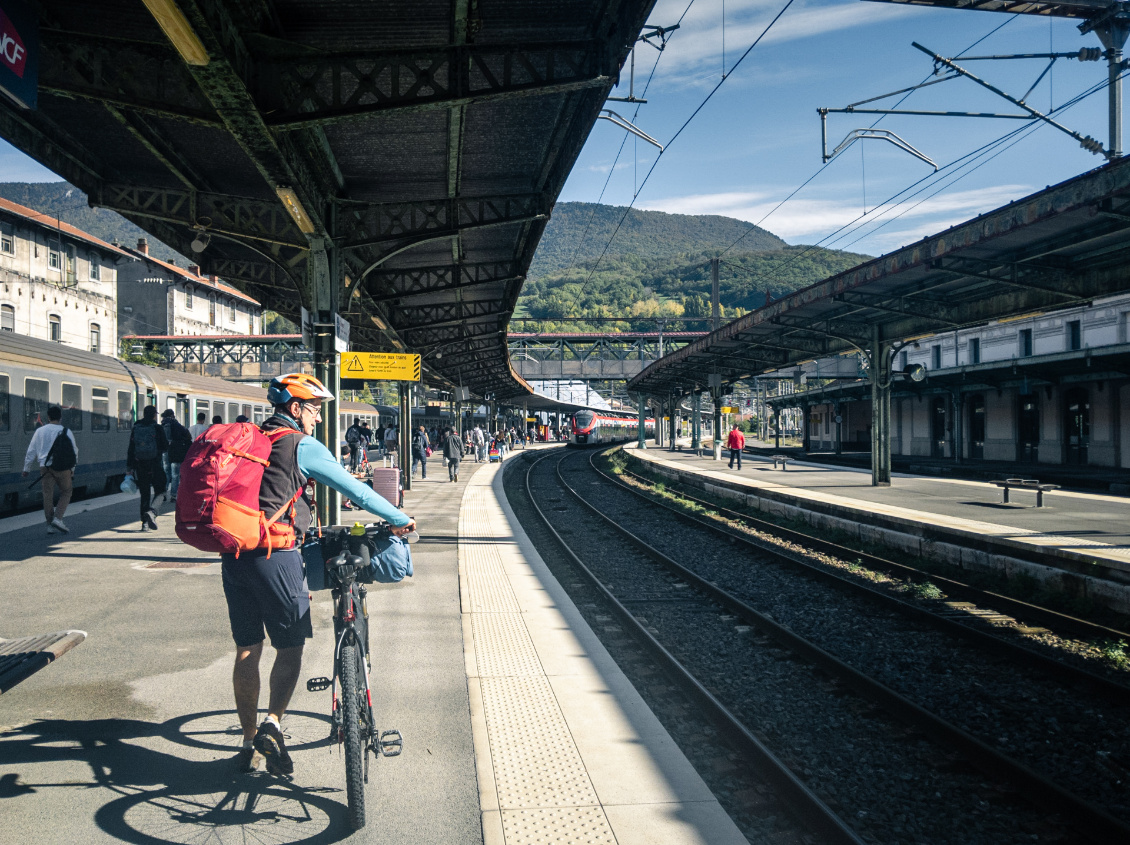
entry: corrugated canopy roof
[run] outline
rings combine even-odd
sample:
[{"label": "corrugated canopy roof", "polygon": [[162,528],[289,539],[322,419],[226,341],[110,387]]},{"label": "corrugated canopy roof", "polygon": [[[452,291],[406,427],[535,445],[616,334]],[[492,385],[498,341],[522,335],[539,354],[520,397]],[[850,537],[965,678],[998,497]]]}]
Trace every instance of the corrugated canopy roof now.
[{"label": "corrugated canopy roof", "polygon": [[1130,159],[1124,158],[795,292],[746,315],[648,366],[627,385],[629,390],[659,396],[708,388],[709,374],[717,372],[725,384],[825,356],[872,347],[874,328],[883,344],[1037,312],[1070,306],[1130,289]]},{"label": "corrugated canopy roof", "polygon": [[[86,192],[96,205],[114,209],[188,256],[195,226],[207,229],[212,241],[198,257],[204,271],[231,281],[265,306],[295,318],[301,305],[314,308],[306,268],[314,246],[332,243],[329,275],[354,284],[340,309],[350,320],[352,345],[361,350],[444,351],[424,363],[445,379],[502,398],[529,390],[508,366],[505,329],[548,215],[654,0],[370,0],[108,0],[92,5],[71,0],[40,0],[39,104],[35,112],[0,103],[0,135]],[[156,16],[183,15],[175,42],[161,29]]]}]

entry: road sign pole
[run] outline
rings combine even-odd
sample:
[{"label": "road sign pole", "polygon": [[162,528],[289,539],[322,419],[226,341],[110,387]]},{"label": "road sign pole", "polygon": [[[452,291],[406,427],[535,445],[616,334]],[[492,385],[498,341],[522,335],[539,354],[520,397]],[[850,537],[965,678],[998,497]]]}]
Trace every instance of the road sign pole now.
[{"label": "road sign pole", "polygon": [[[307,261],[307,278],[312,296],[316,320],[314,337],[315,375],[335,397],[335,401],[325,403],[322,419],[316,430],[316,435],[335,457],[339,457],[341,395],[335,329],[338,298],[337,294],[344,282],[340,257],[330,242],[312,237],[310,255]],[[319,518],[323,525],[340,525],[340,493],[320,484],[316,497]]]},{"label": "road sign pole", "polygon": [[400,423],[399,440],[399,457],[403,489],[406,493],[411,490],[412,482],[411,465],[412,461],[411,448],[412,427],[411,418],[411,385],[407,382],[398,382],[398,390]]}]

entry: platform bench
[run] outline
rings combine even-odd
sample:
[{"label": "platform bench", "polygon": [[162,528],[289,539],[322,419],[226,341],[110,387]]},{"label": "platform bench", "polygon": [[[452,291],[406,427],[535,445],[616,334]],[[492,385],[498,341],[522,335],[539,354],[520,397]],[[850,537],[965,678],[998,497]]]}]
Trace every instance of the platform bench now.
[{"label": "platform bench", "polygon": [[0,694],[5,693],[85,640],[87,635],[84,631],[68,630],[47,634],[11,639],[0,639]]},{"label": "platform bench", "polygon": [[1048,491],[1059,489],[1059,485],[1051,484],[1041,484],[1038,480],[1013,478],[1013,479],[998,480],[991,482],[1003,489],[1003,498],[1002,503],[1008,504],[1010,500],[1010,490],[1014,489],[1021,490],[1031,490],[1036,492],[1036,508],[1043,508],[1043,494]]},{"label": "platform bench", "polygon": [[777,454],[772,457],[775,471],[779,465],[782,471],[787,471],[787,464],[794,459],[790,456]]}]

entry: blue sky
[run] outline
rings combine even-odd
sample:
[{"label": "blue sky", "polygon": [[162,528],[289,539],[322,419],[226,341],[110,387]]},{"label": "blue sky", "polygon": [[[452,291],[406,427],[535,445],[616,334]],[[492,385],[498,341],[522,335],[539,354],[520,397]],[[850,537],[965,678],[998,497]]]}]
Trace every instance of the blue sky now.
[{"label": "blue sky", "polygon": [[[817,243],[872,254],[886,252],[1102,164],[1105,160],[1082,149],[1076,140],[1051,127],[1012,120],[887,116],[880,123],[944,168],[939,172],[882,140],[859,141],[822,169],[818,107],[838,107],[924,82],[934,69],[932,59],[911,46],[914,40],[949,58],[985,38],[965,55],[1075,51],[1100,46],[1096,35],[1080,35],[1074,22],[997,13],[934,9],[859,0],[797,0],[735,71],[732,65],[784,5],[784,0],[726,0],[725,5],[725,67],[732,73],[707,105],[664,154],[635,202],[638,208],[684,213],[717,213],[757,223],[793,243]],[[723,68],[722,0],[696,0],[661,58],[635,125],[665,143],[720,80]],[[607,121],[598,121],[562,194],[561,200],[597,201],[625,133]],[[962,78],[914,91],[902,109],[1019,113],[1015,106]],[[1030,107],[1046,112],[1107,79],[1105,63],[1061,59],[1028,97]],[[627,140],[601,201],[626,206],[656,158],[657,150],[642,141]],[[962,66],[1018,98],[1023,96],[1047,64],[1042,60],[969,61]],[[1056,117],[1069,128],[1107,143],[1107,96],[1104,88]],[[829,115],[828,147],[835,147],[852,129],[871,127],[875,115]],[[667,26],[680,18],[688,0],[659,0],[649,23]],[[637,47],[636,97],[651,71],[657,51],[643,44]],[[997,143],[961,166],[944,167],[1019,128],[1019,137]],[[880,203],[925,178],[903,204],[892,207]],[[775,212],[772,208],[816,173],[813,181]],[[630,118],[634,105],[609,103],[618,113]],[[614,96],[626,96],[626,75]],[[872,106],[894,107],[898,96]]]},{"label": "blue sky", "polygon": [[[944,168],[934,176],[929,166],[881,140],[857,142],[827,166],[821,167],[818,107],[837,107],[923,82],[932,73],[932,60],[910,45],[915,40],[945,56],[956,56],[984,37],[967,55],[1072,51],[1100,45],[1095,35],[1080,35],[1074,22],[1017,15],[926,8],[857,0],[797,0],[737,69],[732,65],[783,6],[783,0],[696,0],[663,54],[635,123],[665,144],[720,79],[724,66],[731,75],[664,155],[635,202],[638,208],[675,212],[724,214],[759,224],[793,243],[815,243],[872,254],[881,254],[1104,163],[1102,158],[1081,149],[1075,140],[1051,127],[1008,120],[890,116],[880,122]],[[597,122],[560,199],[596,202],[616,161],[602,202],[628,205],[658,152],[644,142],[629,139],[615,160],[625,133],[606,121]],[[1060,59],[1027,100],[1041,112],[1060,105],[1106,79],[1105,63]],[[914,92],[902,108],[1016,113],[1016,107],[961,78]],[[1040,60],[1002,62],[970,61],[964,66],[1016,96],[1022,96],[1046,65]],[[1056,117],[1071,129],[1107,142],[1106,91],[1101,90]],[[59,178],[0,140],[0,181],[52,181]],[[830,115],[829,146],[834,147],[853,129],[872,126],[875,115]],[[659,0],[649,22],[662,26],[676,22],[687,6],[687,0]],[[637,47],[637,97],[658,55],[650,46]],[[1019,128],[1020,136],[997,144],[961,166],[943,167]],[[883,201],[918,182],[902,205],[882,205]],[[811,182],[776,211],[775,206],[815,173]],[[624,103],[608,104],[629,119],[635,107]],[[627,72],[615,95],[627,94]]]}]

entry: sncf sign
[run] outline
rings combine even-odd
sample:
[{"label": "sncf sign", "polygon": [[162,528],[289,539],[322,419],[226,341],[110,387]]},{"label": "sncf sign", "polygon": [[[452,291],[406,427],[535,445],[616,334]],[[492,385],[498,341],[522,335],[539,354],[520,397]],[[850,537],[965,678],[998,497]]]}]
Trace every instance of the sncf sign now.
[{"label": "sncf sign", "polygon": [[37,89],[38,20],[34,12],[24,0],[0,0],[0,91],[20,105],[29,108],[35,108]]}]

